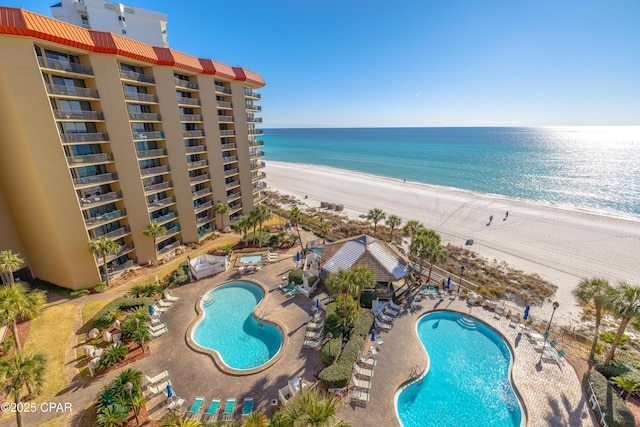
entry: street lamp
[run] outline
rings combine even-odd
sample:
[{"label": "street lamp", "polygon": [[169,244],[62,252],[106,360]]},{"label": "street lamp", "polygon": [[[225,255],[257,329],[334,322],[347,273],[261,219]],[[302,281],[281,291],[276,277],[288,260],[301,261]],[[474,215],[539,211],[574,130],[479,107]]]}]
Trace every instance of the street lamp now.
[{"label": "street lamp", "polygon": [[552,320],[556,310],[559,306],[559,304],[557,301],[552,304],[553,309],[552,314],[550,318],[550,320],[546,329],[545,335],[545,339],[543,343],[543,347],[541,353],[540,359],[538,363],[538,364],[541,368],[542,364],[542,358],[544,354],[546,343],[547,337],[548,339],[548,334]]},{"label": "street lamp", "polygon": [[556,310],[559,306],[559,304],[556,300],[556,302],[554,302],[552,306],[553,308],[552,314],[548,325],[546,329],[546,332],[548,332],[550,328],[554,314]]},{"label": "street lamp", "polygon": [[127,382],[123,385],[123,389],[128,392],[131,399],[132,407],[134,414],[136,422],[136,426],[140,425],[139,424],[138,416],[136,408],[133,399],[132,390],[133,392],[133,385],[131,382]]},{"label": "street lamp", "polygon": [[461,265],[460,268],[460,278],[458,288],[458,294],[460,294],[461,285],[462,281],[462,277],[463,273],[464,273],[465,267]]},{"label": "street lamp", "polygon": [[331,350],[330,345],[331,347],[331,341],[333,338],[333,334],[330,332],[329,331],[326,335],[326,337],[328,340],[328,352],[330,356],[331,354]]}]

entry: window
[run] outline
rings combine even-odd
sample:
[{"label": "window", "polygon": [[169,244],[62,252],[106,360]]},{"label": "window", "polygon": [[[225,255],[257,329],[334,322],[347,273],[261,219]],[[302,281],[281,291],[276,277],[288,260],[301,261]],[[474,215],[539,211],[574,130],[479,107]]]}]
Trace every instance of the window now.
[{"label": "window", "polygon": [[122,31],[122,34],[126,35],[127,33],[128,32],[124,29],[120,30]]}]

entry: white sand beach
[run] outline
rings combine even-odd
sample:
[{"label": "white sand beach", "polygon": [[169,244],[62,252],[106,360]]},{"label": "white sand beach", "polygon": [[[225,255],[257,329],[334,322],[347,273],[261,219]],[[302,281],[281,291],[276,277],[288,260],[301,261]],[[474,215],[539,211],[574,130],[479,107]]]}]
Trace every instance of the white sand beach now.
[{"label": "white sand beach", "polygon": [[[443,242],[464,246],[466,239],[473,239],[475,243],[467,248],[490,260],[505,261],[511,266],[529,273],[536,273],[558,286],[555,299],[561,304],[554,317],[561,324],[576,324],[582,311],[570,293],[583,277],[604,276],[615,286],[620,280],[640,285],[640,221],[629,220],[558,208],[496,196],[393,179],[319,166],[267,161],[265,171],[270,189],[296,197],[309,207],[319,208],[321,201],[343,204],[347,215],[355,218],[373,208],[381,208],[387,215],[396,214],[406,221],[416,219],[441,234]],[[542,307],[532,307],[532,315],[545,316],[551,313],[551,304],[546,302]],[[494,220],[488,225],[490,214]]]}]

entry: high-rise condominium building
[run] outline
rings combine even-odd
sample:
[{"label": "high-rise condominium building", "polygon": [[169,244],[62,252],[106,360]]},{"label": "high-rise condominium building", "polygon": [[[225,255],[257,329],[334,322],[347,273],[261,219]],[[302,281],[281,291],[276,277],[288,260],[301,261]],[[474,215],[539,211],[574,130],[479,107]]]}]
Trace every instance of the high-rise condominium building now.
[{"label": "high-rise condominium building", "polygon": [[63,0],[50,7],[53,17],[59,20],[89,29],[108,32],[125,36],[153,46],[159,46],[168,47],[166,27],[168,15],[131,6],[120,3],[101,0]]},{"label": "high-rise condominium building", "polygon": [[[192,56],[164,47],[155,47],[116,34],[90,30],[19,9],[0,7],[0,247],[20,254],[27,262],[26,274],[72,289],[92,287],[111,275],[164,256],[182,244],[201,241],[217,229],[223,229],[263,199],[264,179],[259,123],[260,94],[255,91],[265,84],[261,76],[251,71]],[[106,237],[119,244],[119,252],[106,256],[106,264],[87,249],[90,241]],[[163,226],[167,232],[155,239],[142,233],[153,223]],[[227,213],[216,213],[218,203],[231,207]]]}]

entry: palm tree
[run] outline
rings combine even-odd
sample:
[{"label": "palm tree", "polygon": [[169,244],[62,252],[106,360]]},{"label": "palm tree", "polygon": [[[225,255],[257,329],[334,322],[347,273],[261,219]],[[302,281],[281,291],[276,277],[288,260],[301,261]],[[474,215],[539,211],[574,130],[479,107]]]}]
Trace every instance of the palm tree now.
[{"label": "palm tree", "polygon": [[[46,357],[40,353],[31,354],[25,356],[17,352],[8,357],[0,360],[0,372],[3,379],[3,391],[12,397],[17,406],[21,404],[23,391],[25,386],[31,390],[43,385],[45,380],[44,374],[46,369]],[[22,427],[21,411],[16,411],[16,419],[18,427]]]},{"label": "palm tree", "polygon": [[418,234],[422,236],[423,234],[430,242],[430,244],[426,246],[425,250],[426,259],[430,264],[427,281],[427,285],[430,281],[430,278],[434,264],[445,262],[448,258],[449,254],[447,250],[442,247],[440,243],[441,239],[439,235],[434,231],[432,230],[421,230]]},{"label": "palm tree", "polygon": [[247,232],[251,226],[250,221],[248,216],[242,215],[236,221],[231,224],[231,229],[235,232],[242,235],[243,241],[247,236]]},{"label": "palm tree", "polygon": [[144,344],[150,340],[150,333],[144,322],[140,322],[133,331],[131,335],[131,339],[139,345],[142,349],[143,353],[145,353]]},{"label": "palm tree", "polygon": [[149,236],[153,238],[154,256],[154,263],[158,261],[157,244],[157,239],[161,236],[165,234],[168,230],[163,226],[158,224],[154,221],[152,221],[143,232],[144,236]]},{"label": "palm tree", "polygon": [[13,335],[18,353],[21,354],[22,348],[19,339],[17,327],[17,322],[24,319],[31,319],[37,316],[45,302],[45,296],[43,292],[36,290],[29,292],[23,283],[15,283],[11,285],[0,287],[0,320],[8,322],[11,326]]},{"label": "palm tree", "polygon": [[378,208],[375,208],[368,211],[367,219],[371,220],[374,224],[374,237],[376,237],[377,223],[384,219],[385,219],[386,215],[382,210]]},{"label": "palm tree", "polygon": [[231,209],[229,205],[220,201],[219,201],[213,206],[213,211],[216,215],[220,215],[220,228],[222,229],[224,225],[224,215],[228,213]]},{"label": "palm tree", "polygon": [[14,283],[13,273],[19,270],[22,265],[24,261],[19,255],[15,253],[10,250],[0,251],[0,277],[5,285],[10,285]]},{"label": "palm tree", "polygon": [[97,425],[100,427],[120,427],[124,424],[126,420],[126,416],[125,409],[120,405],[111,405],[102,409],[99,413],[97,417]]},{"label": "palm tree", "polygon": [[589,360],[593,360],[594,358],[598,342],[600,326],[603,308],[607,303],[609,295],[611,294],[612,288],[607,280],[603,278],[594,278],[590,279],[583,279],[578,286],[573,292],[574,295],[583,306],[591,302],[593,302],[595,306],[595,320],[594,337],[592,343]]},{"label": "palm tree", "polygon": [[627,284],[623,284],[611,292],[607,306],[608,310],[612,312],[615,317],[621,318],[621,322],[616,335],[610,349],[605,358],[604,365],[608,365],[614,357],[615,351],[618,344],[623,335],[628,323],[634,318],[640,316],[640,287],[634,287]]},{"label": "palm tree", "polygon": [[337,412],[337,406],[333,396],[322,398],[316,389],[306,389],[299,392],[293,401],[289,403],[282,408],[282,418],[286,425],[295,426],[324,427],[347,427],[351,424],[343,420],[335,420],[335,416]]},{"label": "palm tree", "polygon": [[107,256],[117,253],[120,249],[120,245],[114,241],[108,238],[103,236],[96,240],[91,240],[89,243],[89,249],[92,254],[102,257],[102,263],[106,280],[106,284],[108,288],[109,285],[109,278],[107,262]]},{"label": "palm tree", "polygon": [[304,252],[304,248],[303,246],[299,228],[299,224],[301,220],[302,216],[302,211],[296,206],[294,206],[290,211],[290,218],[296,228],[301,248],[301,251]]},{"label": "palm tree", "polygon": [[374,288],[376,283],[374,276],[374,272],[365,266],[354,266],[351,271],[351,279],[353,283],[353,290],[355,290],[357,294],[357,299],[358,307],[360,304],[361,294],[363,289],[368,288]]},{"label": "palm tree", "polygon": [[623,391],[623,399],[625,400],[633,393],[640,391],[640,382],[634,379],[620,376],[612,377],[610,379],[616,386],[620,387]]},{"label": "palm tree", "polygon": [[394,229],[398,227],[401,223],[402,219],[396,215],[391,215],[387,218],[386,223],[386,225],[390,227],[390,236],[389,241],[393,243],[393,235]]},{"label": "palm tree", "polygon": [[425,232],[426,233],[418,233],[412,238],[411,243],[409,248],[409,252],[411,256],[419,260],[419,280],[421,281],[422,278],[424,261],[430,258],[435,243],[433,238],[430,234]]},{"label": "palm tree", "polygon": [[323,238],[323,243],[326,243],[326,238],[331,230],[331,224],[328,222],[322,222],[320,225],[320,229],[321,235]]},{"label": "palm tree", "polygon": [[411,220],[407,222],[403,228],[403,233],[413,239],[418,232],[422,229],[424,229],[424,227],[419,221],[415,220]]},{"label": "palm tree", "polygon": [[269,419],[265,415],[258,412],[253,412],[247,415],[242,424],[242,427],[269,427]]},{"label": "palm tree", "polygon": [[[359,294],[360,290],[361,290],[359,281],[355,277],[352,271],[346,270],[339,270],[336,274],[331,274],[327,280],[326,285],[329,290],[332,294],[340,294],[343,301],[343,332],[347,332],[347,327],[349,316],[350,301],[353,301],[353,297]],[[358,306],[356,305],[356,311]]]},{"label": "palm tree", "polygon": [[253,208],[257,211],[256,216],[258,220],[259,224],[259,229],[262,230],[264,222],[269,220],[273,218],[273,213],[269,207],[264,204],[260,204]]},{"label": "palm tree", "polygon": [[183,416],[176,412],[170,412],[165,418],[162,423],[162,427],[201,427],[202,423],[195,419],[185,418],[187,417]]}]

